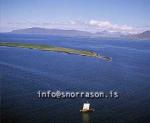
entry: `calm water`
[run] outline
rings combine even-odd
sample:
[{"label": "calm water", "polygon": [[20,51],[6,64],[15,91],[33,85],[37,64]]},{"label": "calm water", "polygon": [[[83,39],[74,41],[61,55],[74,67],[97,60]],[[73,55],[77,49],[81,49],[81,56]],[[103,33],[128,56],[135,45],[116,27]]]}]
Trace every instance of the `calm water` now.
[{"label": "calm water", "polygon": [[[142,41],[122,39],[107,39],[89,38],[75,37],[73,38],[69,37],[22,35],[4,34],[0,34],[0,41],[19,42],[30,43],[45,44],[80,49],[92,50],[96,52],[113,58],[113,62],[107,62],[93,58],[61,53],[40,51],[36,50],[4,47],[0,47],[0,73],[1,95],[1,112],[2,121],[6,123],[137,123],[150,123],[150,41]],[[87,99],[39,99],[36,94],[38,90],[52,90],[85,91],[102,91],[117,90],[120,96],[118,99],[94,99],[89,101],[94,109],[95,107],[95,112],[88,114],[83,114],[79,112],[82,105]]]}]

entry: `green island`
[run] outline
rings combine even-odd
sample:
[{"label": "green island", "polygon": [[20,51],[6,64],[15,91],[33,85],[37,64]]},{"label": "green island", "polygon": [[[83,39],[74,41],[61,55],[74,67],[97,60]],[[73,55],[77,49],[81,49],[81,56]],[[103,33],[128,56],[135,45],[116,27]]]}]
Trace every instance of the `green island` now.
[{"label": "green island", "polygon": [[43,51],[47,51],[60,52],[70,54],[80,55],[83,56],[92,57],[105,60],[106,61],[110,61],[113,59],[111,58],[106,56],[102,56],[96,53],[96,52],[84,50],[79,50],[70,48],[60,47],[47,45],[39,44],[31,44],[23,43],[7,42],[0,42],[0,46],[12,47],[25,48],[31,49],[35,49]]}]

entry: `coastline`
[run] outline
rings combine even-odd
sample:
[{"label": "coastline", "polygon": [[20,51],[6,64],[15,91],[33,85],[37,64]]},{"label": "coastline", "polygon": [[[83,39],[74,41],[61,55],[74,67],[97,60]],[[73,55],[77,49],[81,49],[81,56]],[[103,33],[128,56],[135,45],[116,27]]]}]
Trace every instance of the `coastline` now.
[{"label": "coastline", "polygon": [[12,42],[14,43],[10,42],[0,42],[0,46],[12,47],[25,48],[31,49],[35,49],[43,51],[47,51],[60,52],[70,54],[78,55],[83,56],[92,57],[100,59],[107,61],[112,61],[112,58],[111,58],[107,56],[101,56],[101,55],[96,53],[96,52],[84,50],[80,50],[68,48],[62,47],[53,46],[40,44],[31,44],[27,43],[29,44],[23,43],[18,43]]}]

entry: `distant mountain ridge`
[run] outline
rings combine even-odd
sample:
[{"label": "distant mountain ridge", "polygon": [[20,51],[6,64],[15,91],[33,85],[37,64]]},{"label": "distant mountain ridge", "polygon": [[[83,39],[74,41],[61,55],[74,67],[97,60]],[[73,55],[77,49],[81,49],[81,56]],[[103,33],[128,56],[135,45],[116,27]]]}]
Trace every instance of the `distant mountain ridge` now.
[{"label": "distant mountain ridge", "polygon": [[8,33],[21,34],[36,34],[47,35],[62,36],[81,36],[85,37],[83,36],[90,37],[88,36],[93,37],[109,37],[124,38],[139,39],[150,39],[150,30],[146,31],[142,33],[129,35],[125,35],[120,32],[113,32],[105,31],[105,30],[100,32],[92,33],[87,31],[73,30],[56,29],[50,29],[36,27],[30,28],[22,29],[14,30]]},{"label": "distant mountain ridge", "polygon": [[138,34],[128,36],[131,38],[140,39],[150,39],[150,30],[146,31],[143,32]]},{"label": "distant mountain ridge", "polygon": [[70,30],[56,29],[51,29],[41,28],[33,27],[35,28],[30,28],[15,30],[11,31],[11,33],[20,34],[37,34],[52,35],[67,36],[91,36],[92,34],[92,33],[84,31],[74,30]]},{"label": "distant mountain ridge", "polygon": [[118,37],[122,34],[118,32],[112,32],[104,31],[93,33],[87,31],[73,30],[56,29],[50,29],[42,28],[34,27],[32,28],[20,29],[11,31],[10,33],[19,34],[37,34],[48,35],[63,36],[88,36],[93,37],[91,36],[96,37]]}]

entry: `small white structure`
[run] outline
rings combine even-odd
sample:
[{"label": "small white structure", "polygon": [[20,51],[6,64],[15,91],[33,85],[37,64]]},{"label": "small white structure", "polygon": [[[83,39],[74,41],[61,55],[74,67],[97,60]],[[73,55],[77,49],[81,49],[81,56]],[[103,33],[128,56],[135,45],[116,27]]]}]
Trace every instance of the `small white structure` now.
[{"label": "small white structure", "polygon": [[89,110],[90,108],[90,104],[88,103],[84,103],[83,106],[83,110]]},{"label": "small white structure", "polygon": [[84,103],[83,106],[83,108],[79,111],[82,112],[93,112],[94,110],[95,109],[90,109],[90,103],[86,102],[88,103]]}]

